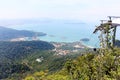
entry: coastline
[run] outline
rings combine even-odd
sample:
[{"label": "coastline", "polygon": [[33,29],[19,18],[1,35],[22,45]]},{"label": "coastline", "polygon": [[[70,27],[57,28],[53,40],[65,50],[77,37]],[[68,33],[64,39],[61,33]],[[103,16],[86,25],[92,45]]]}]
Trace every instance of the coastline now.
[{"label": "coastline", "polygon": [[40,38],[36,38],[32,37],[34,38],[24,37],[20,37],[22,38],[16,38],[9,40],[12,41],[40,41],[38,40],[42,41],[46,41],[52,43],[57,43],[64,44],[62,43],[69,44],[73,44],[73,46],[77,46],[76,45],[82,48],[94,48],[94,47],[86,44],[82,41],[78,41],[70,42],[65,42],[53,41],[41,40]]},{"label": "coastline", "polygon": [[89,48],[95,48],[92,46],[88,45],[81,41],[80,42],[81,44]]},{"label": "coastline", "polygon": [[[88,29],[88,25],[78,24],[77,25],[65,24],[52,23],[50,24],[28,24],[13,26],[12,27],[19,30],[27,30],[39,32],[43,32],[47,34],[46,36],[40,36],[36,38],[43,41],[52,42],[63,42],[67,43],[78,42],[78,41],[80,42],[80,39],[87,38],[85,37],[90,38],[90,41],[86,42],[88,43],[82,42],[80,43],[84,45],[89,48],[97,47],[93,44],[98,42],[95,42],[99,40],[97,40],[97,36],[96,35],[92,35],[92,31],[94,27],[93,27],[89,25],[91,27],[89,28]],[[68,31],[63,31],[63,29],[67,30]],[[28,25],[29,27],[29,28],[27,27]],[[87,33],[86,31],[87,29]],[[91,38],[92,36],[92,40]],[[83,26],[85,27],[82,27]]]}]

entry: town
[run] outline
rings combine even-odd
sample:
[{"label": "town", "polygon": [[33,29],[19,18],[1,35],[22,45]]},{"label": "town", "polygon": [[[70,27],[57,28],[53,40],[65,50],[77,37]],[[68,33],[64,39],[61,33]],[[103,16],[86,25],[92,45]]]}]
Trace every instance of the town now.
[{"label": "town", "polygon": [[54,48],[56,49],[52,50],[56,52],[56,55],[66,55],[71,53],[75,53],[80,51],[86,48],[90,48],[89,47],[84,45],[80,42],[64,43],[65,42],[52,42],[52,44],[56,47]]}]

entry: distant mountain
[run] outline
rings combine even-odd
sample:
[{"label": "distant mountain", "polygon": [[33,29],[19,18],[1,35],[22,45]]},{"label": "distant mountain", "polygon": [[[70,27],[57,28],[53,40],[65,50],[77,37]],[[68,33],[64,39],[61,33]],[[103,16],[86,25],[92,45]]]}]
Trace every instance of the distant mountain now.
[{"label": "distant mountain", "polygon": [[9,40],[16,38],[25,37],[29,37],[40,36],[44,36],[47,34],[40,32],[35,32],[24,30],[17,30],[13,29],[0,26],[0,40],[2,41],[6,40],[4,41]]}]

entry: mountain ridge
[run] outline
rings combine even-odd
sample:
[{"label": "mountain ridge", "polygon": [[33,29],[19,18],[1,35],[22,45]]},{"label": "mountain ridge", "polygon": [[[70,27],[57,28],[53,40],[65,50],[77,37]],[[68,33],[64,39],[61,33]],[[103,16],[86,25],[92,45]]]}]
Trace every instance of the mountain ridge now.
[{"label": "mountain ridge", "polygon": [[47,33],[40,32],[36,32],[25,30],[18,30],[14,29],[1,26],[0,27],[0,34],[1,38],[0,36],[0,41],[8,41],[15,38],[28,37],[42,36],[45,36],[46,34]]}]

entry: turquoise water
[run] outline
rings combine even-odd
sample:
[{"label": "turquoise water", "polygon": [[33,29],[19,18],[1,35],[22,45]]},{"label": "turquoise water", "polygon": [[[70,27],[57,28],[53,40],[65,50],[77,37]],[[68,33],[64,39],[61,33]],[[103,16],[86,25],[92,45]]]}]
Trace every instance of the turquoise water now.
[{"label": "turquoise water", "polygon": [[95,28],[94,25],[87,24],[81,23],[63,23],[55,22],[53,23],[44,23],[28,24],[17,25],[7,26],[9,27],[20,30],[28,30],[32,31],[43,32],[47,34],[47,36],[40,37],[39,36],[40,40],[48,41],[63,42],[71,42],[80,41],[80,39],[84,38],[88,38],[91,40],[87,42],[83,42],[83,44],[94,47],[98,47],[99,45],[98,35],[96,34],[91,33],[93,32]]}]

